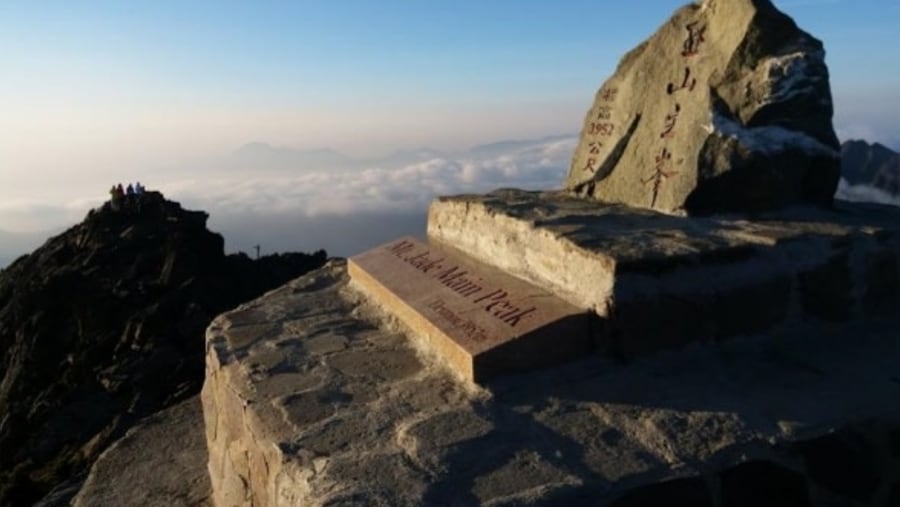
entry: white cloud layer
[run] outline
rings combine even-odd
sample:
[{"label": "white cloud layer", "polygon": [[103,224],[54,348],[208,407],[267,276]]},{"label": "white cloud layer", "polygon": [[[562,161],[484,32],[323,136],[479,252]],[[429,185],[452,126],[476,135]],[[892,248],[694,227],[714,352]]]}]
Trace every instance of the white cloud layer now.
[{"label": "white cloud layer", "polygon": [[[261,244],[263,252],[325,248],[332,255],[348,256],[402,234],[424,234],[426,207],[436,196],[490,191],[497,188],[552,189],[561,187],[578,138],[573,135],[530,141],[506,141],[450,154],[428,149],[400,152],[382,159],[355,160],[336,153],[308,152],[272,147],[258,143],[231,156],[146,178],[145,184],[190,209],[201,209],[211,213],[210,228],[224,234],[228,251],[252,251],[254,245]],[[75,199],[59,204],[20,200],[0,203],[0,231],[45,231],[43,237],[82,220],[89,209],[102,203],[105,189],[97,188],[96,199]],[[842,181],[836,196],[847,200],[875,202],[900,206],[900,199],[877,189],[863,186],[852,187]],[[34,246],[35,240],[14,242],[0,240],[0,262],[25,252],[22,245]]]},{"label": "white cloud layer", "polygon": [[478,192],[506,186],[530,189],[560,188],[577,140],[574,136],[526,143],[517,143],[505,150],[501,148],[485,154],[466,152],[455,155],[428,157],[409,163],[392,164],[391,158],[381,160],[375,165],[354,169],[331,168],[284,170],[256,177],[242,176],[258,172],[251,167],[210,180],[193,179],[173,181],[165,184],[164,191],[173,198],[223,216],[248,214],[296,214],[309,217],[369,213],[390,213],[424,211],[431,200],[438,195]]},{"label": "white cloud layer", "polygon": [[94,199],[74,199],[57,204],[33,199],[29,200],[24,199],[0,202],[0,230],[17,233],[31,233],[57,230],[81,221],[89,209],[100,205],[103,201],[99,198]]},{"label": "white cloud layer", "polygon": [[856,202],[867,202],[897,206],[900,206],[900,195],[894,195],[879,188],[866,185],[850,185],[843,177],[840,181],[835,197],[839,199]]},{"label": "white cloud layer", "polygon": [[[210,227],[223,233],[229,251],[251,251],[254,244],[263,244],[263,251],[304,250],[323,248],[336,255],[349,255],[401,234],[423,234],[426,208],[435,196],[486,191],[501,187],[533,189],[553,189],[561,186],[577,141],[577,135],[532,141],[496,143],[450,154],[429,150],[403,152],[381,159],[322,163],[322,152],[304,152],[254,145],[252,150],[240,150],[237,157],[155,176],[156,181],[143,181],[151,189],[156,189],[190,209],[201,209],[211,213]],[[21,201],[0,204],[0,229],[27,231],[53,229],[79,222],[89,209],[102,203],[102,198],[76,201],[58,205]],[[12,256],[23,252],[5,252],[0,246],[0,255]]]}]

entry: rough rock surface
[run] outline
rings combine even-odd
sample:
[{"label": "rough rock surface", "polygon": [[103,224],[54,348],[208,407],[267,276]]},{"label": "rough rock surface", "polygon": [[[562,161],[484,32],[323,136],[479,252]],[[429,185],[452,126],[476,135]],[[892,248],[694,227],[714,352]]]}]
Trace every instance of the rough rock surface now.
[{"label": "rough rock surface", "polygon": [[200,507],[209,506],[211,490],[206,465],[208,459],[203,424],[202,408],[199,396],[194,396],[174,406],[159,412],[142,420],[102,453],[92,467],[83,486],[71,504],[75,507]]},{"label": "rough rock surface", "polygon": [[841,147],[842,163],[842,177],[851,185],[866,185],[878,188],[896,197],[900,194],[900,154],[878,143],[870,144],[864,141],[848,141],[843,143]]},{"label": "rough rock surface", "polygon": [[253,261],[242,255],[225,256],[223,237],[206,229],[206,213],[185,210],[153,191],[117,211],[107,204],[90,212],[84,222],[47,241],[44,245],[0,272],[0,505],[31,505],[58,484],[82,474],[103,449],[122,435],[133,422],[198,392],[203,379],[203,332],[213,317],[325,262],[325,253],[279,255]]},{"label": "rough rock surface", "polygon": [[428,236],[454,246],[474,257],[542,287],[583,308],[594,309],[607,331],[599,346],[618,355],[633,356],[694,341],[715,342],[746,334],[777,333],[784,325],[865,320],[878,316],[900,319],[900,213],[894,207],[837,202],[831,210],[797,207],[759,215],[754,221],[735,216],[683,217],[583,200],[557,192],[530,192],[507,189],[480,195],[442,197],[431,203]]},{"label": "rough rock surface", "polygon": [[776,208],[799,201],[830,205],[840,174],[839,144],[831,123],[833,108],[822,43],[797,27],[793,20],[776,9],[769,0],[707,0],[681,8],[657,33],[623,57],[614,75],[604,83],[585,119],[581,137],[565,186],[580,195],[603,201],[670,212],[707,213],[722,211],[756,211]]},{"label": "rough rock surface", "polygon": [[849,505],[848,497],[887,506],[900,474],[897,446],[900,409],[900,349],[895,330],[873,319],[865,325],[835,326],[816,336],[786,334],[777,340],[741,340],[620,364],[595,356],[557,368],[497,380],[481,388],[465,382],[418,343],[421,338],[400,327],[348,282],[345,263],[336,261],[217,318],[207,331],[207,378],[202,393],[215,505],[594,505],[635,506],[658,505]]}]

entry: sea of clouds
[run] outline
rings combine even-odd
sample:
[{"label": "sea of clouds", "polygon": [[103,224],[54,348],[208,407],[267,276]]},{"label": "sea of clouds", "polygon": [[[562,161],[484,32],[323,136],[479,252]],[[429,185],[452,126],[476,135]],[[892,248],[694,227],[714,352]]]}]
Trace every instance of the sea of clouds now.
[{"label": "sea of clouds", "polygon": [[436,196],[481,192],[503,187],[531,189],[553,189],[561,186],[577,141],[576,135],[525,142],[507,142],[446,154],[427,149],[403,153],[372,161],[354,161],[329,167],[304,167],[304,152],[286,153],[296,159],[294,166],[263,157],[270,165],[253,166],[252,161],[242,160],[243,167],[231,167],[211,180],[186,179],[166,182],[164,193],[190,207],[207,210],[211,214],[210,227],[224,234],[228,251],[250,251],[258,244],[263,252],[294,250],[306,251],[324,248],[332,255],[348,256],[401,235],[424,235],[427,206]]},{"label": "sea of clouds", "polygon": [[[228,252],[254,253],[257,245],[263,253],[325,249],[332,255],[349,256],[404,234],[424,235],[427,207],[436,196],[486,192],[497,188],[554,189],[561,187],[577,142],[576,134],[528,141],[506,141],[454,152],[425,149],[400,152],[377,159],[356,159],[328,150],[302,151],[253,143],[225,157],[155,174],[143,181],[149,188],[159,190],[188,209],[201,209],[210,213],[209,228],[224,235]],[[103,203],[102,191],[93,199],[75,199],[61,206],[21,201],[0,204],[0,217],[12,218],[15,223],[28,225],[25,231],[7,232],[0,222],[0,266],[40,245],[44,239],[83,219],[88,210]],[[871,187],[849,185],[842,181],[836,197],[854,201],[867,201],[900,206],[899,198]]]},{"label": "sea of clouds", "polygon": [[[568,135],[528,141],[507,141],[454,152],[425,149],[400,152],[377,159],[356,159],[325,150],[301,151],[253,143],[225,157],[152,175],[141,183],[190,209],[206,210],[210,215],[209,228],[224,235],[227,251],[253,253],[258,244],[263,254],[286,251],[313,251],[324,247],[330,255],[349,256],[403,234],[424,235],[427,206],[436,196],[489,191],[496,188],[553,189],[562,185],[578,136]],[[96,199],[78,199],[59,205],[20,201],[0,204],[0,216],[21,228],[14,234],[0,226],[0,266],[39,245],[42,240],[83,219],[89,209],[103,204],[102,183],[97,183]]]},{"label": "sea of clouds", "polygon": [[835,197],[842,200],[858,202],[868,202],[880,204],[896,206],[900,207],[900,195],[895,195],[876,187],[865,185],[851,185],[845,180],[841,178]]}]

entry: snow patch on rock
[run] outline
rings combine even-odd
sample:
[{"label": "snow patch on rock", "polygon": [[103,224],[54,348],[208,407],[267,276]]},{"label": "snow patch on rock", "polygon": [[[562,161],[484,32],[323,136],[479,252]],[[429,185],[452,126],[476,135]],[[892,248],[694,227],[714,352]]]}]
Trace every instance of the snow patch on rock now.
[{"label": "snow patch on rock", "polygon": [[732,138],[751,151],[772,155],[792,149],[798,149],[811,156],[825,156],[837,158],[841,155],[833,148],[824,144],[807,134],[778,126],[745,127],[733,120],[719,113],[713,113],[711,124],[705,127],[707,132],[726,138]]},{"label": "snow patch on rock", "polygon": [[824,50],[815,51],[802,50],[768,58],[761,63],[764,75],[768,76],[771,86],[771,92],[763,104],[769,104],[789,101],[799,95],[810,94],[816,94],[816,85],[824,79],[819,70],[815,70],[815,66],[824,67]]}]

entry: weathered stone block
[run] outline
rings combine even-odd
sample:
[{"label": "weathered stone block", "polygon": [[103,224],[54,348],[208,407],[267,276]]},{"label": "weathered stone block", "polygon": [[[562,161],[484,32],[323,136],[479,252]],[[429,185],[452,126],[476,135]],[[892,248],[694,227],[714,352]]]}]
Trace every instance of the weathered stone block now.
[{"label": "weathered stone block", "polygon": [[416,440],[416,448],[419,459],[427,459],[432,456],[437,456],[443,448],[448,448],[469,440],[483,437],[494,428],[492,424],[476,414],[466,411],[452,411],[439,414],[423,421],[410,429],[410,433]]},{"label": "weathered stone block", "polygon": [[364,413],[345,411],[350,405],[344,406],[345,412],[340,416],[330,420],[314,433],[305,435],[297,440],[297,445],[320,456],[327,456],[339,453],[353,447],[356,440],[363,438],[374,441],[382,428],[371,420],[367,419]]},{"label": "weathered stone block", "polygon": [[405,349],[378,352],[366,351],[351,351],[335,354],[326,360],[328,365],[351,377],[366,377],[391,381],[406,378],[421,370],[422,366],[421,361],[410,351]]},{"label": "weathered stone block", "polygon": [[[801,458],[792,451],[797,438],[814,438],[836,427],[873,419],[893,420],[898,412],[896,372],[900,351],[884,339],[896,331],[891,325],[867,335],[851,323],[852,341],[841,334],[815,337],[814,346],[804,346],[804,336],[782,337],[781,344],[796,346],[797,355],[768,353],[771,347],[752,340],[733,341],[716,350],[703,347],[624,364],[592,359],[497,380],[486,387],[468,385],[429,355],[416,355],[412,336],[382,322],[383,315],[349,287],[345,264],[338,261],[252,303],[280,328],[279,335],[252,340],[250,348],[224,339],[227,314],[208,332],[207,377],[203,392],[211,475],[216,505],[535,505],[673,505],[726,506],[723,494],[758,499],[781,483],[783,491],[800,491],[788,471],[751,474],[744,468],[728,471],[738,463],[780,460],[795,464]],[[891,461],[886,429],[897,428],[890,422],[862,430],[877,447],[873,464],[883,477],[872,497],[874,505],[890,505],[891,486],[897,481],[896,459]],[[269,388],[265,375],[284,375],[252,367],[264,355],[266,364],[282,364],[270,352],[276,351],[313,382],[297,382],[294,392]],[[415,372],[386,366],[386,375],[372,374],[383,360],[402,348],[401,357],[417,357]],[[821,504],[844,505],[847,496],[810,482],[810,496]],[[863,468],[840,452],[822,452],[836,475]],[[307,349],[304,344],[330,334],[343,336],[341,348]],[[301,407],[289,418],[278,406],[293,396],[313,415],[305,419]],[[745,491],[761,478],[769,479],[755,491]],[[753,505],[776,505],[779,497]],[[368,353],[375,359],[370,366],[362,358]],[[688,475],[704,475],[704,479],[684,479]]]},{"label": "weathered stone block", "polygon": [[538,453],[522,451],[515,454],[510,460],[499,467],[475,479],[471,492],[478,505],[490,504],[502,500],[518,500],[522,503],[528,503],[527,500],[535,495],[530,490],[536,485],[547,494],[552,494],[553,490],[571,485],[573,478],[569,478],[566,470],[560,468]]},{"label": "weathered stone block", "polygon": [[817,483],[834,492],[864,503],[870,502],[881,481],[876,452],[862,433],[854,431],[846,431],[799,443],[794,448],[803,456],[810,478]]},{"label": "weathered stone block", "polygon": [[[879,239],[900,230],[900,213],[888,208],[871,209],[841,203],[836,211],[806,207],[760,215],[755,222],[733,216],[687,218],[582,200],[557,192],[530,192],[506,189],[483,195],[440,197],[429,209],[428,236],[453,245],[477,259],[537,285],[578,306],[591,309],[598,317],[598,349],[629,356],[692,342],[715,342],[742,335],[766,334],[792,323],[840,322],[858,318],[867,297],[870,306],[891,301],[893,262],[900,249]],[[868,259],[868,270],[860,267],[860,259]]]},{"label": "weathered stone block", "polygon": [[781,273],[767,279],[763,278],[756,282],[751,282],[744,286],[728,291],[717,292],[709,318],[714,322],[714,338],[718,340],[725,339],[743,334],[761,333],[774,327],[787,319],[793,286],[789,274]]},{"label": "weathered stone block", "polygon": [[607,316],[611,330],[609,334],[610,346],[605,349],[627,358],[649,353],[662,348],[678,347],[691,343],[712,343],[738,336],[764,332],[785,321],[788,315],[792,288],[790,277],[783,273],[761,273],[759,281],[746,281],[746,285],[727,287],[710,287],[683,293],[675,293],[665,290],[665,283],[660,283],[660,293],[629,297],[629,277],[622,276],[613,297],[614,311]]},{"label": "weathered stone block", "polygon": [[613,76],[602,85],[586,118],[565,186],[579,195],[603,201],[671,212],[709,213],[721,211],[761,211],[800,202],[830,205],[840,174],[839,144],[831,123],[833,109],[823,43],[798,28],[791,18],[777,10],[769,0],[706,0],[683,7],[651,37],[623,57]]},{"label": "weathered stone block", "polygon": [[611,503],[609,507],[636,507],[672,505],[677,505],[703,507],[707,506],[712,507],[714,504],[704,479],[698,478],[678,479],[635,488]]},{"label": "weathered stone block", "polygon": [[853,285],[849,265],[849,259],[847,253],[836,256],[825,264],[803,273],[799,275],[801,302],[805,312],[823,320],[832,322],[847,321],[853,316],[853,302],[852,293]]},{"label": "weathered stone block", "polygon": [[722,507],[802,507],[810,505],[810,498],[806,478],[800,473],[783,467],[771,462],[763,461],[756,461],[742,464],[725,471],[721,474],[722,502]]},{"label": "weathered stone block", "polygon": [[890,437],[891,453],[892,457],[896,458],[900,458],[900,429],[895,429],[890,432]]},{"label": "weathered stone block", "polygon": [[348,262],[350,278],[374,296],[378,302],[412,328],[426,336],[434,347],[466,379],[481,381],[498,374],[525,370],[553,364],[586,354],[592,346],[588,313],[539,288],[468,257],[446,246],[421,243],[410,236],[353,257]]},{"label": "weathered stone block", "polygon": [[865,279],[866,287],[863,299],[863,309],[867,315],[894,314],[900,307],[900,268],[898,268],[898,253],[890,250],[884,250],[867,255],[865,262]]},{"label": "weathered stone block", "polygon": [[704,301],[687,299],[666,294],[661,294],[655,297],[626,300],[616,305],[614,311],[608,315],[611,323],[611,346],[608,350],[619,356],[633,357],[650,353],[663,348],[679,347],[694,342],[707,342],[713,339],[713,331],[709,325],[711,321],[706,318],[711,300],[704,297]]}]

